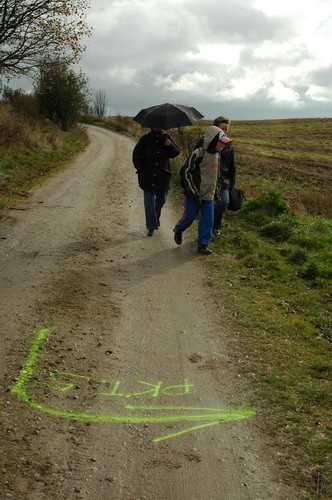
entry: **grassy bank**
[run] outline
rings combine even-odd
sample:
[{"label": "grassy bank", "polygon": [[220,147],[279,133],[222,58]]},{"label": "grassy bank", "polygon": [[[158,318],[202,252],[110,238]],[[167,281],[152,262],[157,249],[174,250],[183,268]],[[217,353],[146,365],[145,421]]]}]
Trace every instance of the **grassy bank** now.
[{"label": "grassy bank", "polygon": [[33,115],[28,115],[16,111],[8,104],[0,103],[0,208],[15,206],[23,196],[28,196],[27,191],[53,172],[63,167],[88,145],[88,137],[83,127],[79,127],[66,132],[61,131],[58,127],[49,121],[39,119]]},{"label": "grassy bank", "polygon": [[293,215],[280,192],[272,189],[256,198],[247,201],[244,208],[236,214],[228,214],[222,238],[215,240],[211,246],[214,251],[212,259],[205,263],[209,279],[214,283],[216,296],[232,311],[233,316],[230,320],[237,335],[234,341],[234,355],[243,376],[249,379],[254,390],[252,403],[263,417],[261,424],[271,436],[271,442],[288,478],[296,481],[300,489],[306,491],[309,498],[331,498],[331,405],[332,401],[331,380],[332,375],[331,352],[331,287],[332,267],[330,250],[332,242],[332,221],[319,217]]}]

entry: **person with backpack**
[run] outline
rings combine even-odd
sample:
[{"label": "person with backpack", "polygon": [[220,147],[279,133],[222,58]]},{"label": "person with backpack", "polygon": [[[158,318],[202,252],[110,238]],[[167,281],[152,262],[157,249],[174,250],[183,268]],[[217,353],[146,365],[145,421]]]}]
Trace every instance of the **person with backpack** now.
[{"label": "person with backpack", "polygon": [[147,231],[147,236],[151,237],[160,224],[161,211],[166,201],[170,184],[171,172],[170,159],[174,158],[180,154],[180,150],[171,136],[167,133],[160,129],[152,128],[149,132],[141,137],[134,148],[132,155],[132,160],[138,176],[138,181],[139,187],[144,191],[144,199],[145,219]]},{"label": "person with backpack", "polygon": [[199,212],[200,214],[198,229],[198,240],[197,252],[206,255],[211,254],[212,250],[208,248],[211,238],[213,228],[214,216],[214,200],[218,171],[218,155],[225,145],[233,141],[218,127],[213,125],[206,128],[204,134],[204,138],[202,147],[197,148],[188,156],[184,162],[180,172],[181,180],[181,185],[184,190],[184,211],[182,216],[173,229],[174,233],[174,240],[176,244],[181,245],[183,233],[187,228],[191,226]]},{"label": "person with backpack", "polygon": [[[236,171],[233,146],[230,142],[219,152],[219,167],[216,191],[215,195],[214,216],[213,236],[217,237],[221,237],[222,222],[222,218],[229,204],[230,190],[235,187],[236,179],[235,181]],[[223,116],[219,116],[214,120],[213,124],[221,129],[227,136],[230,124],[230,119]],[[196,148],[202,146],[204,139],[202,136],[196,143]]]}]

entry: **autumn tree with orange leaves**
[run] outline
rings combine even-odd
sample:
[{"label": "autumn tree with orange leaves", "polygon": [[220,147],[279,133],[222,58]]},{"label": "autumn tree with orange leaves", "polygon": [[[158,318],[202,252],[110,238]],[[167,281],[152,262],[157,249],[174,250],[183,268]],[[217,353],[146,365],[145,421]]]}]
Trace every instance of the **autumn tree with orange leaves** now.
[{"label": "autumn tree with orange leaves", "polygon": [[86,12],[90,4],[89,0],[0,0],[0,76],[29,76],[35,73],[45,59],[59,60],[63,63],[70,64],[78,62],[85,48],[81,43],[82,37],[91,35],[91,31],[86,22]]}]

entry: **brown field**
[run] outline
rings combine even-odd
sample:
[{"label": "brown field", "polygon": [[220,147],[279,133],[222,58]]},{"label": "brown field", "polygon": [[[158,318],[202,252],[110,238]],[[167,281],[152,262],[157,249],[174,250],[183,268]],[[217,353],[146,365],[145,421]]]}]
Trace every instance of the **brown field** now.
[{"label": "brown field", "polygon": [[[314,215],[332,216],[332,199],[331,195],[332,175],[332,118],[327,119],[297,119],[253,121],[233,121],[228,134],[233,140],[237,169],[238,184],[244,188],[248,197],[256,196],[273,184],[283,191],[287,200],[295,212],[301,212]],[[189,153],[198,138],[206,126],[212,123],[208,121],[201,121],[199,127],[187,127],[181,134],[177,131],[172,131],[173,136],[181,146],[184,156]]]}]

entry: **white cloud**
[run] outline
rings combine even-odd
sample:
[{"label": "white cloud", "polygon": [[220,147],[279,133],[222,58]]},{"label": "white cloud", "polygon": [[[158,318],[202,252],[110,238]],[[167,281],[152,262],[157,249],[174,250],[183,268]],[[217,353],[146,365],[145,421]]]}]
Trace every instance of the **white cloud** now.
[{"label": "white cloud", "polygon": [[220,96],[228,100],[235,98],[244,100],[256,95],[260,91],[266,88],[267,84],[266,80],[266,76],[264,73],[256,74],[252,71],[248,70],[245,77],[241,78],[234,78],[230,83],[229,87],[220,91]]},{"label": "white cloud", "polygon": [[272,103],[274,106],[278,104],[283,103],[293,108],[303,107],[304,103],[301,100],[300,95],[296,91],[291,88],[286,86],[283,82],[276,82],[269,88],[268,93],[268,97],[272,98]]},{"label": "white cloud", "polygon": [[322,0],[313,4],[312,0],[278,0],[278,2],[270,0],[254,0],[250,3],[254,7],[265,13],[268,17],[282,16],[286,18],[294,16],[301,20],[320,19],[327,16],[331,13],[329,0]]},{"label": "white cloud", "polygon": [[108,72],[109,77],[113,80],[118,84],[130,85],[134,80],[135,82],[135,78],[138,72],[136,68],[134,68],[123,66],[116,66],[111,69]]},{"label": "white cloud", "polygon": [[201,92],[202,88],[211,82],[211,78],[206,74],[195,72],[196,73],[180,75],[181,77],[174,81],[169,81],[168,86],[168,90],[173,91],[190,91],[194,93]]},{"label": "white cloud", "polygon": [[306,93],[307,98],[308,97],[314,101],[325,103],[330,103],[332,99],[332,91],[316,85],[310,85]]},{"label": "white cloud", "polygon": [[300,43],[294,45],[292,42],[286,41],[282,42],[270,40],[266,40],[259,46],[253,49],[253,54],[255,58],[262,60],[269,61],[273,61],[273,64],[279,63],[283,63],[286,61],[284,60],[297,62],[303,55],[303,52],[307,52],[307,48]]},{"label": "white cloud", "polygon": [[206,43],[208,44],[197,44],[197,51],[194,53],[190,51],[185,54],[185,58],[192,61],[201,62],[208,62],[213,64],[224,65],[234,65],[238,64],[242,47],[241,45],[229,45],[225,43],[216,43],[212,44]]}]

